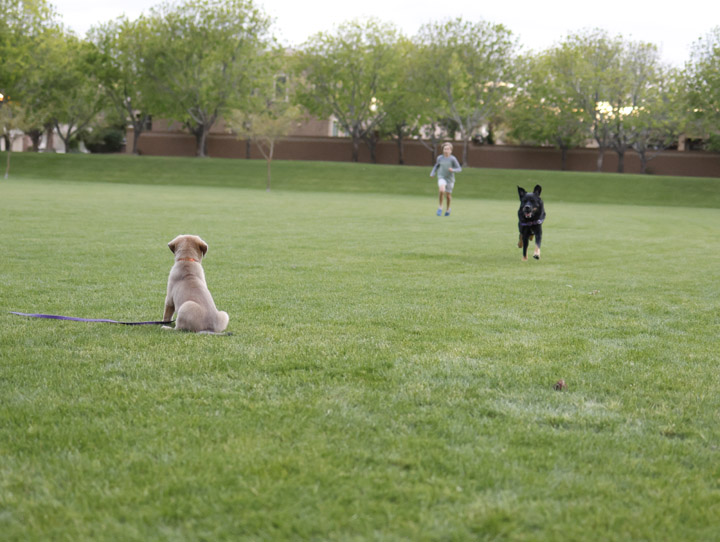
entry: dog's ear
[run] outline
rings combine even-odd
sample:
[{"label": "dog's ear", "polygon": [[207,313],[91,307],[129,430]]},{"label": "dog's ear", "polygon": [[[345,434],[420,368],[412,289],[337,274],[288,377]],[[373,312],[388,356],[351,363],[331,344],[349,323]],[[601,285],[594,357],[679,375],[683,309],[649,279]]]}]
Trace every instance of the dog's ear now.
[{"label": "dog's ear", "polygon": [[179,239],[179,236],[178,236],[168,243],[169,250],[170,249],[173,253],[174,254],[175,252],[177,247],[177,243]]},{"label": "dog's ear", "polygon": [[522,199],[526,194],[527,193],[525,189],[520,187],[521,186],[517,186],[520,199],[522,200]]},{"label": "dog's ear", "polygon": [[533,191],[535,195],[540,196],[542,189],[541,184],[540,186],[539,184],[534,187],[534,191]]},{"label": "dog's ear", "polygon": [[198,243],[197,244],[199,249],[202,253],[203,257],[207,254],[209,246],[201,239],[198,239]]}]

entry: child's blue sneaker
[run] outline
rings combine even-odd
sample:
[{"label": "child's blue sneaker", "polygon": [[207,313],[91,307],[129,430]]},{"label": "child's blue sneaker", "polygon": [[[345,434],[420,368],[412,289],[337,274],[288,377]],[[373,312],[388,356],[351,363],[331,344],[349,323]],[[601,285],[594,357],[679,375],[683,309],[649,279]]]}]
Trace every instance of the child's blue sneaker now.
[{"label": "child's blue sneaker", "polygon": [[446,216],[450,216],[450,211],[446,211],[444,215],[444,216],[448,217]]},{"label": "child's blue sneaker", "polygon": [[442,214],[442,210],[440,207],[437,211],[437,216],[441,216]]}]

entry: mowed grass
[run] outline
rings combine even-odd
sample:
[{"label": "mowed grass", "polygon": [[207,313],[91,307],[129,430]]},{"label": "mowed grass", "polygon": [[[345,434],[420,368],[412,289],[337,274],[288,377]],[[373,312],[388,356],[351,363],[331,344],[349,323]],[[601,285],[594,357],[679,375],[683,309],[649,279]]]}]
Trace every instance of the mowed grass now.
[{"label": "mowed grass", "polygon": [[[0,273],[0,530],[7,540],[719,540],[720,499],[720,382],[718,371],[720,180],[647,178],[467,169],[458,178],[452,218],[438,218],[429,169],[339,164],[276,163],[277,190],[264,192],[263,163],[253,161],[41,156],[13,155],[18,175],[0,183],[0,219],[5,247]],[[7,314],[16,311],[128,320],[159,320],[172,256],[166,245],[178,233],[199,233],[211,246],[203,266],[217,306],[230,314],[229,336],[218,337],[168,332],[153,326],[131,327],[31,319]],[[537,181],[543,184],[548,217],[541,261],[521,262],[516,233],[517,183],[529,188]],[[48,162],[69,158],[63,175],[46,174]],[[233,170],[225,185],[207,173]],[[104,171],[102,165],[128,163],[125,181],[117,166]],[[552,390],[560,377],[569,385],[563,392]],[[341,188],[328,182],[339,174]]]},{"label": "mowed grass", "polygon": [[[463,198],[506,200],[516,194],[514,182],[530,189],[538,183],[552,193],[555,202],[624,204],[720,208],[717,179],[709,178],[611,174],[599,175],[594,173],[466,168],[461,177]],[[80,182],[95,182],[154,185],[222,187],[264,189],[266,185],[266,162],[258,160],[209,159],[162,157],[138,157],[127,155],[106,155],[13,153],[11,159],[11,174],[14,179],[47,179]],[[432,166],[428,157],[427,167],[300,161],[274,161],[272,165],[272,187],[277,190],[303,192],[362,193],[406,195],[437,195],[436,181],[428,176]],[[0,163],[5,164],[4,153],[0,153]]]}]

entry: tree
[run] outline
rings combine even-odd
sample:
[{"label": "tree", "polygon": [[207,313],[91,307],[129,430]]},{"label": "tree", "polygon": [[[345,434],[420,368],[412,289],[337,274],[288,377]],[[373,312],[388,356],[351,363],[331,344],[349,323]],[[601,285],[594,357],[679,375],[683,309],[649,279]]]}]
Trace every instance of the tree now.
[{"label": "tree", "polygon": [[0,93],[8,100],[18,93],[18,89],[25,75],[27,68],[27,62],[33,57],[33,47],[37,42],[37,37],[47,28],[54,26],[55,11],[43,0],[3,0],[0,19]]},{"label": "tree", "polygon": [[706,135],[708,148],[715,151],[720,150],[720,25],[694,44],[691,53],[691,59],[686,66],[685,73],[688,83],[689,90],[688,94],[689,108],[692,113],[694,124],[697,130]]},{"label": "tree", "polygon": [[148,75],[144,72],[143,43],[143,34],[135,23],[122,16],[114,21],[92,28],[87,37],[97,48],[99,53],[94,71],[104,91],[118,116],[133,127],[132,154],[138,154],[138,143],[140,137],[151,118],[150,101],[148,97],[152,94]]},{"label": "tree", "polygon": [[268,62],[267,66],[273,77],[267,77],[257,81],[258,85],[253,93],[249,107],[243,110],[232,110],[225,120],[230,130],[234,132],[239,139],[245,139],[256,144],[267,163],[267,175],[266,190],[271,191],[271,168],[276,142],[290,134],[299,124],[305,113],[299,105],[294,105],[293,101],[295,85],[288,79],[283,65],[285,61],[284,55],[276,55],[273,62]]},{"label": "tree", "polygon": [[179,5],[167,4],[151,9],[151,16],[139,19],[138,26],[143,44],[143,65],[152,82],[150,109],[169,118],[183,123],[197,139],[197,156],[207,156],[207,135],[220,116],[230,109],[244,109],[255,86],[255,79],[274,43],[268,32],[271,21],[249,0],[187,0]]},{"label": "tree", "polygon": [[0,95],[0,131],[6,144],[6,167],[4,177],[6,180],[9,176],[13,141],[23,135],[23,130],[25,127],[25,122],[24,113],[21,106],[14,102],[4,103],[4,95]]},{"label": "tree", "polygon": [[611,130],[610,146],[618,153],[618,172],[624,172],[624,154],[634,146],[641,130],[641,126],[646,126],[653,113],[650,108],[658,103],[650,98],[661,84],[658,50],[655,45],[639,42],[624,42],[620,56],[618,69],[608,87],[607,101],[603,102],[610,122]]},{"label": "tree", "polygon": [[421,87],[417,78],[417,72],[413,68],[417,60],[417,50],[412,42],[406,38],[402,37],[394,44],[395,52],[394,70],[389,77],[393,77],[392,85],[388,91],[389,97],[388,102],[394,105],[390,108],[385,109],[386,114],[379,126],[377,132],[380,138],[387,138],[394,139],[397,145],[398,164],[404,164],[404,140],[409,137],[419,135],[423,108],[425,104],[424,99],[420,91]]},{"label": "tree", "polygon": [[303,45],[297,55],[294,71],[299,82],[298,100],[310,113],[323,118],[335,117],[340,126],[352,139],[352,160],[357,162],[359,157],[359,145],[363,140],[372,144],[373,135],[388,114],[397,104],[400,96],[392,90],[397,81],[393,76],[396,69],[395,54],[398,34],[394,26],[371,19],[364,22],[346,22],[339,27],[336,34],[320,33],[314,36]]},{"label": "tree", "polygon": [[422,70],[428,82],[435,90],[431,95],[439,117],[452,119],[456,123],[463,142],[463,164],[467,165],[468,145],[472,138],[481,127],[498,114],[507,104],[514,88],[513,58],[518,44],[510,31],[503,26],[486,22],[470,23],[458,18],[449,21],[424,25],[416,37],[416,42],[421,51],[424,66]]},{"label": "tree", "polygon": [[567,60],[561,64],[558,75],[564,87],[571,92],[572,99],[578,109],[584,112],[589,123],[592,136],[598,144],[597,170],[602,171],[605,151],[611,144],[611,120],[609,115],[613,109],[608,106],[610,92],[609,88],[612,81],[619,77],[620,56],[624,45],[620,38],[610,38],[605,31],[596,29],[584,33],[569,35],[558,47],[556,53]]},{"label": "tree", "polygon": [[99,82],[93,75],[93,67],[97,61],[96,51],[92,44],[67,34],[46,34],[38,56],[42,59],[42,91],[39,95],[55,129],[64,143],[67,153],[71,150],[73,138],[91,124],[105,105],[105,98]]},{"label": "tree", "polygon": [[511,111],[514,137],[537,143],[544,138],[555,139],[556,145],[563,149],[569,143],[580,144],[583,138],[594,138],[598,146],[598,171],[602,171],[604,151],[610,147],[618,153],[618,171],[624,171],[624,156],[630,148],[639,151],[645,169],[649,150],[665,147],[677,133],[678,118],[672,107],[664,80],[670,75],[661,68],[656,47],[651,44],[624,40],[621,36],[610,38],[604,31],[594,30],[581,34],[571,35],[560,44],[534,59],[523,71],[529,75]]},{"label": "tree", "polygon": [[22,111],[25,128],[33,139],[33,146],[37,151],[39,136],[49,119],[45,112],[46,101],[40,99],[45,87],[43,79],[43,60],[41,50],[42,45],[49,36],[62,33],[62,29],[55,21],[56,15],[52,7],[43,0],[6,0],[3,4],[0,19],[0,92],[6,105],[19,106],[15,111]]},{"label": "tree", "polygon": [[557,49],[532,57],[520,59],[521,67],[518,72],[524,74],[514,101],[508,112],[509,136],[522,143],[538,145],[551,144],[561,150],[561,169],[566,170],[567,150],[583,144],[590,136],[587,116],[562,78],[557,75],[563,72],[562,67],[569,59]]},{"label": "tree", "polygon": [[239,139],[247,139],[254,142],[267,162],[267,175],[266,190],[271,191],[271,168],[276,142],[285,137],[297,127],[303,115],[303,111],[299,106],[283,101],[273,101],[264,111],[258,112],[232,111],[226,122],[236,134]]},{"label": "tree", "polygon": [[640,155],[642,173],[647,173],[648,162],[660,152],[677,142],[686,116],[684,109],[684,97],[685,91],[684,82],[675,70],[667,70],[658,80],[658,84],[650,88],[644,100],[644,105],[636,109],[632,117],[633,124],[632,129],[633,133],[632,148]]}]

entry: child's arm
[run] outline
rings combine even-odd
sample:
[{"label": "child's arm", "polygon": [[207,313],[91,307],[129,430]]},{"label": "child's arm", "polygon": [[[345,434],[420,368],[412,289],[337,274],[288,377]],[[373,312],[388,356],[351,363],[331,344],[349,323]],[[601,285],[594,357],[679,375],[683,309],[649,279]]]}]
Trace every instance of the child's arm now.
[{"label": "child's arm", "polygon": [[453,155],[453,170],[452,168],[453,173],[461,172],[462,170],[462,168],[458,160]]}]

